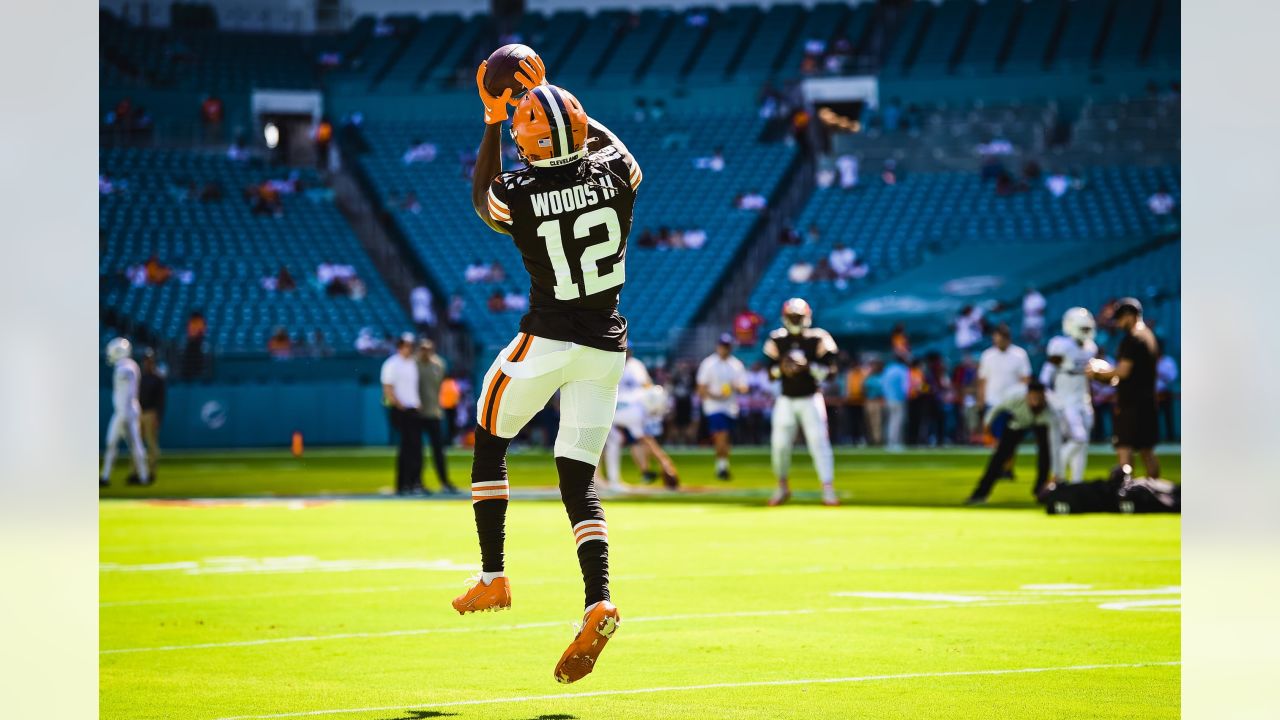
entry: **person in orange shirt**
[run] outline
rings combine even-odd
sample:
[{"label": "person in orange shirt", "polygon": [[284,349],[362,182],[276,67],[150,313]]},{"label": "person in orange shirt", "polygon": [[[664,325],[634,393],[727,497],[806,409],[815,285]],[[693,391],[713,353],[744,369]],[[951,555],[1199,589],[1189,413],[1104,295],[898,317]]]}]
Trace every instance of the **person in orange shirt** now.
[{"label": "person in orange shirt", "polygon": [[845,412],[852,442],[856,445],[866,445],[865,422],[865,404],[866,400],[864,386],[868,371],[865,363],[855,362],[849,368],[845,375]]},{"label": "person in orange shirt", "polygon": [[160,285],[164,283],[171,277],[172,269],[160,262],[156,255],[152,255],[145,263],[146,280],[148,284]]},{"label": "person in orange shirt", "polygon": [[452,446],[456,437],[458,409],[460,403],[461,391],[458,382],[451,374],[445,378],[441,383],[439,391],[439,404],[444,416],[444,447]]}]

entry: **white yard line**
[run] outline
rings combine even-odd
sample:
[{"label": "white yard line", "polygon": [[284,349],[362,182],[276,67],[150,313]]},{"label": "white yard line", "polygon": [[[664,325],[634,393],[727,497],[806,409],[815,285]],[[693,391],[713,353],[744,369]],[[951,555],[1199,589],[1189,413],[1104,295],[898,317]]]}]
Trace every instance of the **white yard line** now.
[{"label": "white yard line", "polygon": [[450,701],[406,706],[402,705],[356,708],[328,709],[260,715],[244,715],[221,718],[217,720],[268,720],[280,718],[308,717],[359,713],[404,711],[412,709],[514,703],[613,696],[744,688],[856,683],[913,679],[1009,675],[1054,672],[1072,672],[1181,666],[1181,661],[1160,661],[1156,662],[1144,662],[1046,667],[888,674],[844,677],[713,683],[706,684],[581,692]]},{"label": "white yard line", "polygon": [[[180,651],[315,642],[335,640],[404,637],[424,635],[526,630],[558,627],[568,630],[571,626],[570,621],[550,621],[494,626],[468,624],[457,627],[409,629],[402,630],[298,636],[212,643],[107,649],[99,651],[100,655]],[[1029,599],[982,603],[923,605],[901,605],[858,607],[811,608],[683,614],[626,618],[624,623],[670,622],[692,620],[869,612],[911,611],[941,609],[1063,604],[1089,602],[1079,599],[1041,600]]]}]

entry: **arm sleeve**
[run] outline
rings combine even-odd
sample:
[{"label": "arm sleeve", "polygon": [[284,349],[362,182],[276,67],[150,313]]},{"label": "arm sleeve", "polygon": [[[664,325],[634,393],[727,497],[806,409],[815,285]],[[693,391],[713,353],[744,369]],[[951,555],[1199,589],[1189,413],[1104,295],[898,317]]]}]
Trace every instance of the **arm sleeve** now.
[{"label": "arm sleeve", "polygon": [[710,381],[709,375],[710,373],[707,360],[704,359],[699,365],[696,375],[695,381],[697,385],[704,386],[709,385]]},{"label": "arm sleeve", "polygon": [[507,200],[507,194],[505,185],[502,180],[503,176],[499,175],[490,183],[487,193],[487,205],[489,216],[501,225],[510,226],[512,222],[511,212]]},{"label": "arm sleeve", "polygon": [[1047,387],[1052,387],[1054,379],[1056,375],[1058,367],[1052,362],[1046,361],[1043,366],[1039,375],[1039,381]]},{"label": "arm sleeve", "polygon": [[394,373],[391,367],[390,359],[389,359],[383,363],[380,374],[380,382],[384,385],[394,385]]},{"label": "arm sleeve", "polygon": [[781,358],[779,349],[776,343],[772,338],[767,338],[763,346],[762,351],[766,358],[766,363],[770,377],[775,378],[780,377],[779,367]]},{"label": "arm sleeve", "polygon": [[629,181],[633,191],[637,190],[639,185],[643,179],[643,173],[638,163],[632,155],[623,155],[623,160],[628,168],[629,176]]},{"label": "arm sleeve", "polygon": [[1022,351],[1020,358],[1020,368],[1022,376],[1029,377],[1032,375],[1032,371],[1029,357],[1025,351]]}]

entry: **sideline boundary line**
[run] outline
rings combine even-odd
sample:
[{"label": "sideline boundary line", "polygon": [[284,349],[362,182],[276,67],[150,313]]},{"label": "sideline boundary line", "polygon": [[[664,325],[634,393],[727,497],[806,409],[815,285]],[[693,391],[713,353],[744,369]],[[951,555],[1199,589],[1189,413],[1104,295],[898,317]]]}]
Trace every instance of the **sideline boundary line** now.
[{"label": "sideline boundary line", "polygon": [[318,710],[260,715],[241,715],[220,718],[216,720],[264,720],[373,712],[401,711],[427,708],[516,703],[546,700],[560,700],[612,696],[756,687],[777,687],[802,685],[839,684],[929,678],[992,676],[1054,672],[1069,672],[1182,666],[1180,661],[1166,661],[982,670],[928,672],[842,677],[713,683],[693,685],[595,691],[451,701],[424,704]]}]

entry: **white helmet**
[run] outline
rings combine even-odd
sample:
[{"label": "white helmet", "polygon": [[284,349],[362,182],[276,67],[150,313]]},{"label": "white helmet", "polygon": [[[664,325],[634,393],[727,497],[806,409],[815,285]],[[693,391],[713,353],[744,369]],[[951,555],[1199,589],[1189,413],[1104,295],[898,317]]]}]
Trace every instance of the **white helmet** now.
[{"label": "white helmet", "polygon": [[105,352],[109,364],[113,365],[126,358],[130,357],[132,353],[131,343],[126,338],[118,337],[113,339],[107,344]]},{"label": "white helmet", "polygon": [[795,335],[799,334],[812,325],[812,311],[809,305],[804,299],[796,297],[787,300],[783,305],[782,312],[783,323],[790,334]]},{"label": "white helmet", "polygon": [[1090,311],[1082,307],[1074,307],[1067,310],[1063,315],[1062,326],[1064,334],[1080,342],[1084,342],[1093,339],[1096,331],[1096,326],[1094,318]]},{"label": "white helmet", "polygon": [[659,385],[652,385],[644,389],[642,397],[642,403],[648,416],[655,417],[660,417],[666,414],[668,407],[668,396],[663,386]]}]

